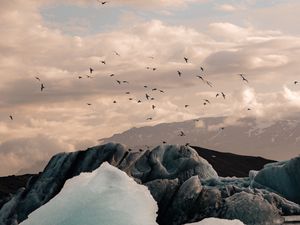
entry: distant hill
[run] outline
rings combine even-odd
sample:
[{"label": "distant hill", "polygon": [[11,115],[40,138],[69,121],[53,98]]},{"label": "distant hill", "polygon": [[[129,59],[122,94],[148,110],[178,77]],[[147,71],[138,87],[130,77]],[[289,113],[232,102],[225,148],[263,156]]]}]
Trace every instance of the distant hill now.
[{"label": "distant hill", "polygon": [[[208,149],[214,149],[223,152],[229,152],[242,155],[259,156],[275,160],[286,160],[298,156],[300,151],[300,118],[293,118],[275,121],[259,121],[254,118],[246,118],[236,121],[232,118],[220,117],[214,117],[210,118],[202,118],[197,121],[193,120],[170,123],[164,123],[153,126],[148,126],[137,128],[132,128],[120,134],[116,134],[109,138],[105,138],[100,140],[103,144],[111,142],[121,143],[133,148],[145,148],[145,145],[152,147],[159,145],[164,141],[170,144],[182,144],[189,143],[193,146],[201,146]],[[184,132],[186,136],[179,136],[180,131]],[[224,126],[224,130],[220,129]]]}]

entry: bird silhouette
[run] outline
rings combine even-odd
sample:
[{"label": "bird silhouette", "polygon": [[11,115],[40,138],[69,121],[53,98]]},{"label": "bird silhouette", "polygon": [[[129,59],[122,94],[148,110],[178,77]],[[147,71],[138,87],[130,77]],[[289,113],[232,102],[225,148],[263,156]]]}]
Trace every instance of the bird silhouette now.
[{"label": "bird silhouette", "polygon": [[117,80],[115,81],[119,84],[121,84],[121,81]]},{"label": "bird silhouette", "polygon": [[125,80],[121,82],[128,84],[129,84],[129,82]]},{"label": "bird silhouette", "polygon": [[130,92],[126,92],[125,94],[130,94]]},{"label": "bird silhouette", "polygon": [[164,141],[161,143],[165,144],[168,142]]},{"label": "bird silhouette", "polygon": [[251,111],[251,108],[246,109],[249,111]]},{"label": "bird silhouette", "polygon": [[137,103],[141,103],[143,101],[139,100],[138,99]]},{"label": "bird silhouette", "polygon": [[98,0],[98,2],[102,5],[104,5],[108,3],[108,1],[102,1]]},{"label": "bird silhouette", "polygon": [[13,116],[11,115],[8,117],[12,120],[13,120]]},{"label": "bird silhouette", "polygon": [[153,98],[152,96],[150,100],[155,100],[154,96]]},{"label": "bird silhouette", "polygon": [[112,77],[116,74],[110,74],[110,77]]},{"label": "bird silhouette", "polygon": [[223,98],[224,98],[225,100],[226,96],[222,91],[221,93]]},{"label": "bird silhouette", "polygon": [[188,63],[188,58],[186,57],[184,57],[185,62]]},{"label": "bird silhouette", "polygon": [[148,88],[148,86],[146,85],[144,85],[144,88]]},{"label": "bird silhouette", "polygon": [[118,102],[114,100],[113,102],[114,104]]},{"label": "bird silhouette", "polygon": [[179,71],[177,71],[177,72],[179,76],[180,77],[181,77],[182,73]]},{"label": "bird silhouette", "polygon": [[185,108],[189,107],[189,105],[185,105]]},{"label": "bird silhouette", "polygon": [[133,98],[129,98],[130,101],[134,99]]},{"label": "bird silhouette", "polygon": [[78,76],[78,79],[82,79],[82,76]]},{"label": "bird silhouette", "polygon": [[91,103],[87,103],[88,107],[89,106],[93,105]]},{"label": "bird silhouette", "polygon": [[299,83],[298,81],[294,81],[294,83],[295,85]]},{"label": "bird silhouette", "polygon": [[93,68],[89,68],[90,72],[90,74],[92,74],[94,70]]},{"label": "bird silhouette", "polygon": [[89,75],[86,75],[88,79],[92,79],[93,77]]},{"label": "bird silhouette", "polygon": [[204,82],[204,78],[202,76],[198,75],[195,77],[198,77],[200,79]]},{"label": "bird silhouette", "polygon": [[145,120],[152,120],[152,117],[149,117]]},{"label": "bird silhouette", "polygon": [[103,60],[99,61],[103,64],[106,64],[106,61]]},{"label": "bird silhouette", "polygon": [[207,99],[203,99],[206,103],[211,104],[209,100]]},{"label": "bird silhouette", "polygon": [[216,94],[216,98],[221,95],[218,93]]},{"label": "bird silhouette", "polygon": [[162,90],[158,90],[162,93],[166,93]]},{"label": "bird silhouette", "polygon": [[45,88],[45,87],[43,83],[41,84],[41,88],[40,88],[42,92]]},{"label": "bird silhouette", "polygon": [[213,87],[212,83],[210,81],[206,81],[206,83],[208,86]]},{"label": "bird silhouette", "polygon": [[156,91],[157,89],[158,88],[153,88],[152,91]]},{"label": "bird silhouette", "polygon": [[116,51],[114,51],[115,55],[120,56],[120,54]]},{"label": "bird silhouette", "polygon": [[41,81],[39,77],[35,77],[35,79],[39,81],[40,83]]},{"label": "bird silhouette", "polygon": [[149,100],[150,96],[147,94],[145,94],[147,100]]},{"label": "bird silhouette", "polygon": [[185,136],[185,133],[182,131],[181,130],[179,136]]},{"label": "bird silhouette", "polygon": [[203,66],[202,68],[201,66],[200,68],[203,73],[204,69]]},{"label": "bird silhouette", "polygon": [[156,68],[152,68],[153,71],[156,71],[158,69]]},{"label": "bird silhouette", "polygon": [[152,105],[152,106],[153,111],[156,107],[155,105]]},{"label": "bird silhouette", "polygon": [[238,74],[242,79],[244,81],[248,83],[250,82],[246,79],[244,74]]}]

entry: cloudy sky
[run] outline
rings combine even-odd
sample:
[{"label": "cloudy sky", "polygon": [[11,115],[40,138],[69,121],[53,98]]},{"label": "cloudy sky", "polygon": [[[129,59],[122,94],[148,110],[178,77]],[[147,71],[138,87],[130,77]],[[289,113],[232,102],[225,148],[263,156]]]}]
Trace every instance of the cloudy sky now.
[{"label": "cloudy sky", "polygon": [[[209,116],[232,116],[236,118],[247,115],[269,120],[278,120],[300,112],[300,86],[294,85],[294,81],[300,78],[300,33],[299,20],[300,2],[296,0],[239,0],[146,0],[110,0],[105,6],[94,0],[25,0],[0,1],[0,136],[0,175],[16,173],[22,169],[36,168],[52,155],[58,152],[82,149],[97,144],[97,140],[131,128]],[[227,93],[227,100],[213,98],[217,92]],[[214,84],[212,88],[202,82],[196,75],[200,75]],[[237,73],[245,73],[249,83],[242,82]],[[203,99],[212,99],[212,105],[208,107],[203,105]],[[156,99],[150,102],[145,99],[146,92]],[[36,75],[46,87],[42,93]],[[94,70],[91,80],[87,78],[91,66]],[[127,80],[129,84],[118,84],[116,80]],[[151,88],[162,89],[165,93],[149,90]],[[177,74],[177,69],[183,73],[181,79]],[[157,71],[147,70],[146,67],[157,68]],[[184,57],[189,57],[189,62],[185,64]],[[153,121],[146,121],[147,117],[152,117]],[[155,111],[151,109],[152,104],[156,105]],[[252,108],[251,112],[245,111],[248,107]],[[99,62],[105,60],[105,65]],[[142,87],[148,85],[148,90]],[[185,103],[191,107],[185,108]],[[138,105],[137,100],[143,101]],[[205,69],[202,73],[201,66]],[[14,119],[10,120],[10,114]]]}]

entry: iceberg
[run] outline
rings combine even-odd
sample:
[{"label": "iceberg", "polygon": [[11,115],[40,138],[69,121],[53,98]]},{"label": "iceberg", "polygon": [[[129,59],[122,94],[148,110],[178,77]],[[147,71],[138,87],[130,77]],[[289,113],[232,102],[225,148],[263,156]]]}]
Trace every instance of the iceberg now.
[{"label": "iceberg", "polygon": [[184,225],[243,225],[245,224],[238,220],[230,220],[214,218],[208,218],[206,219],[205,219],[199,222],[187,224]]},{"label": "iceberg", "polygon": [[138,184],[124,172],[116,168],[105,162],[96,170],[91,173],[84,173],[67,181],[60,193],[47,203],[28,216],[30,217],[19,225],[111,225],[157,225],[156,220],[158,208],[157,204],[146,187]]}]

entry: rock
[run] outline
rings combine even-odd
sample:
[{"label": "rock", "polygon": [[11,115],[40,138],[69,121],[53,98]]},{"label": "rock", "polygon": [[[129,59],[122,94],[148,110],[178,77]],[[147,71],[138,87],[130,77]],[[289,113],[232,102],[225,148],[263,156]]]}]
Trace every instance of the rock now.
[{"label": "rock", "polygon": [[296,203],[300,204],[300,155],[299,157],[292,159],[288,161],[281,162],[268,164],[254,177],[254,181],[252,185],[254,187],[263,188],[267,188],[279,194],[287,199]]}]

